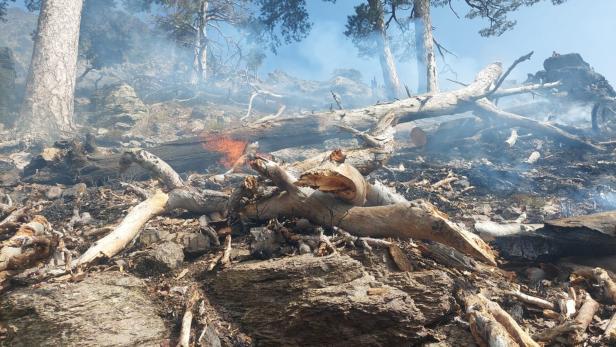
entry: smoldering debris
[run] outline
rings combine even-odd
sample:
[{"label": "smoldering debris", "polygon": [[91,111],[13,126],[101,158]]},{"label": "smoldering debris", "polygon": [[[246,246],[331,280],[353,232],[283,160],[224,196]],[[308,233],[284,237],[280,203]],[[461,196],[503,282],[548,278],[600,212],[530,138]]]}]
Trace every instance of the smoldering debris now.
[{"label": "smoldering debris", "polygon": [[[209,103],[207,111],[172,101],[154,105],[141,101],[126,87],[112,88],[95,111],[123,108],[104,121],[130,124],[130,130],[99,122],[87,124],[91,133],[39,149],[24,141],[0,146],[4,165],[0,195],[0,281],[2,290],[0,336],[8,344],[40,343],[35,336],[56,342],[64,329],[59,320],[70,314],[71,341],[81,341],[94,331],[90,320],[131,341],[213,345],[331,345],[343,344],[488,345],[495,341],[523,346],[556,345],[608,345],[614,338],[615,269],[609,260],[616,256],[613,225],[616,193],[614,147],[608,127],[594,133],[592,113],[580,123],[544,122],[551,109],[521,116],[497,107],[492,96],[541,90],[547,99],[560,97],[570,83],[544,79],[526,85],[492,89],[504,70],[494,63],[483,70],[472,84],[452,92],[420,96],[357,110],[339,92],[340,106],[330,111],[293,114],[293,105],[272,116],[271,109],[256,102],[246,118],[247,106]],[[54,312],[44,308],[46,300],[68,296],[76,298]],[[155,132],[175,129],[168,142],[158,139]],[[114,297],[130,305],[131,311],[115,310]],[[579,102],[608,104],[605,94]],[[183,114],[177,119],[160,117],[170,109]],[[215,131],[203,125],[227,117]],[[24,310],[37,310],[40,315],[23,317]],[[115,116],[136,111],[138,118]],[[128,315],[131,326],[118,323]],[[248,101],[255,90],[243,94]],[[284,153],[286,161],[272,153]],[[609,124],[608,110],[602,117]]]}]

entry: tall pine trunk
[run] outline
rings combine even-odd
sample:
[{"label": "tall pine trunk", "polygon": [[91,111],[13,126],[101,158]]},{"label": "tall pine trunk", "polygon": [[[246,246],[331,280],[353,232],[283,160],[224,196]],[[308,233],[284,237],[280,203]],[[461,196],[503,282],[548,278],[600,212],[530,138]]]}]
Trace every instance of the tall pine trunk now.
[{"label": "tall pine trunk", "polygon": [[435,93],[439,92],[437,70],[434,49],[430,11],[430,0],[414,0],[415,26],[415,34],[417,53],[418,87],[418,92],[422,93],[426,92],[431,93]]},{"label": "tall pine trunk", "polygon": [[369,5],[378,15],[375,25],[376,36],[378,45],[380,65],[381,65],[387,96],[392,99],[399,97],[401,89],[400,83],[394,59],[389,43],[386,31],[384,19],[384,11],[383,6],[380,0],[369,0]]},{"label": "tall pine trunk", "polygon": [[191,83],[194,85],[207,80],[207,51],[208,47],[207,42],[207,16],[209,1],[207,0],[203,0],[199,2],[199,6],[194,43],[193,69],[191,77]]},{"label": "tall pine trunk", "polygon": [[71,135],[75,128],[73,119],[74,107],[74,94],[76,78],[80,22],[83,0],[42,0],[38,22],[38,26],[34,40],[33,53],[27,80],[25,94],[21,109],[18,130],[23,133],[28,133],[47,142],[58,139],[65,135]]}]

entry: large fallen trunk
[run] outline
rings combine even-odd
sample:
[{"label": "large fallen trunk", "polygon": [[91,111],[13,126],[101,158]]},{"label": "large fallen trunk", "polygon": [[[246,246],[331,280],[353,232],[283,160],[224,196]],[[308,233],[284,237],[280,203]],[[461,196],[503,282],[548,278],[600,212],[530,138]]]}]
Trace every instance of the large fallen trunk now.
[{"label": "large fallen trunk", "polygon": [[[565,143],[595,149],[601,149],[553,125],[536,121],[529,118],[501,111],[484,97],[498,94],[509,95],[528,91],[524,88],[511,91],[500,89],[495,92],[493,86],[502,74],[502,66],[495,62],[480,71],[473,82],[461,89],[433,94],[420,95],[390,103],[374,105],[357,109],[332,111],[274,118],[267,121],[243,124],[218,132],[205,133],[198,137],[163,144],[148,150],[167,162],[178,172],[203,171],[225,158],[227,144],[232,143],[235,147],[258,141],[261,152],[268,152],[300,146],[317,146],[329,139],[344,139],[363,131],[376,128],[382,119],[392,117],[398,122],[408,122],[420,119],[477,111],[483,117],[501,122],[505,120],[509,125],[524,127],[555,138]],[[51,160],[38,156],[24,171],[27,180],[42,183],[73,183],[80,181],[99,183],[118,176],[120,154],[87,153],[74,149],[65,150]],[[357,158],[368,155],[374,157],[374,163],[383,163],[389,157],[372,148],[356,149]],[[137,170],[130,173],[133,178],[144,178],[150,173],[144,170]],[[375,166],[364,168],[354,165],[364,174]],[[356,150],[347,150],[351,158]]]},{"label": "large fallen trunk", "polygon": [[514,258],[530,260],[553,260],[561,257],[584,256],[591,256],[596,257],[616,254],[616,232],[614,228],[616,221],[616,211],[610,211],[590,215],[565,218],[545,222],[544,227],[531,232],[524,232],[496,237],[494,244],[500,250],[500,254],[506,258]]}]

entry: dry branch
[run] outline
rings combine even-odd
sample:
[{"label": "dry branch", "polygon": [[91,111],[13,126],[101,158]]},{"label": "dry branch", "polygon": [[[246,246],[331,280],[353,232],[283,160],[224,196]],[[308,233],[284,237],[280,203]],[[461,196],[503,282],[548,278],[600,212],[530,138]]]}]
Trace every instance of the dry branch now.
[{"label": "dry branch", "polygon": [[555,310],[556,306],[555,304],[546,300],[516,291],[511,291],[506,293],[515,297],[522,302],[536,306],[544,309]]},{"label": "dry branch", "polygon": [[607,326],[603,335],[604,340],[605,340],[609,343],[615,344],[616,340],[616,312],[611,318]]},{"label": "dry branch", "polygon": [[160,180],[162,184],[170,190],[184,187],[184,183],[183,181],[174,169],[161,159],[150,153],[144,150],[141,149],[137,150],[130,150],[125,152],[120,159],[120,167],[123,172],[133,163],[135,163],[152,173],[152,176]]},{"label": "dry branch", "polygon": [[494,97],[502,97],[520,94],[532,92],[539,90],[544,90],[559,87],[562,83],[558,81],[554,82],[547,83],[526,85],[515,87],[503,89],[499,89],[490,96]]},{"label": "dry branch", "polygon": [[228,234],[225,239],[224,245],[224,249],[220,261],[222,267],[227,267],[230,263],[231,252],[232,248],[231,249],[232,242],[232,238],[230,234]]},{"label": "dry branch", "polygon": [[520,126],[553,137],[562,141],[565,143],[576,145],[589,149],[602,151],[604,148],[600,146],[587,142],[574,135],[551,124],[539,121],[501,110],[495,106],[492,102],[485,98],[476,101],[477,112],[478,116],[495,119],[511,126]]},{"label": "dry branch", "polygon": [[160,191],[158,191],[146,200],[135,206],[116,228],[110,233],[101,239],[95,242],[76,262],[76,266],[85,266],[102,257],[109,259],[121,251],[138,235],[142,228],[150,219],[163,213],[167,210],[168,195]]},{"label": "dry branch", "polygon": [[574,320],[576,322],[577,326],[572,337],[575,343],[580,343],[584,340],[584,336],[585,332],[592,321],[595,314],[599,308],[599,304],[588,294],[586,294],[586,297],[582,305],[579,310],[577,315]]},{"label": "dry branch", "polygon": [[[482,261],[495,265],[495,255],[488,245],[476,236],[453,223],[448,220],[446,215],[429,203],[421,201],[398,203],[385,206],[365,207],[353,206],[340,200],[329,194],[307,188],[300,188],[302,195],[294,194],[287,192],[249,204],[243,209],[242,214],[245,218],[256,220],[265,220],[282,217],[301,217],[306,218],[315,224],[332,227],[336,226],[358,236],[383,237],[389,237],[405,239],[414,238],[431,240],[445,244]],[[277,171],[285,171],[275,164],[270,163],[271,167],[277,167]],[[258,164],[259,159],[253,165],[257,170],[263,164]]]},{"label": "dry branch", "polygon": [[190,288],[188,292],[189,297],[188,298],[186,304],[185,312],[183,316],[180,334],[178,341],[177,347],[191,347],[190,341],[191,329],[193,318],[193,313],[194,307],[199,299],[199,295],[198,291],[194,288]]},{"label": "dry branch", "polygon": [[171,190],[168,194],[161,191],[157,192],[133,208],[117,227],[113,231],[94,243],[76,262],[76,266],[87,266],[97,259],[102,258],[110,258],[122,251],[139,233],[144,225],[154,217],[178,208],[200,213],[211,213],[220,211],[225,209],[228,203],[228,196],[222,193],[211,191],[198,192],[185,186],[177,173],[164,161],[147,151],[141,150],[127,152],[122,165],[129,165],[134,162],[153,172],[156,177]]},{"label": "dry branch", "polygon": [[547,343],[561,338],[568,343],[579,344],[584,340],[585,333],[600,305],[586,292],[583,303],[578,312],[577,316],[572,320],[568,320],[561,324],[553,328],[547,330],[535,336],[538,341],[546,342]]},{"label": "dry branch", "polygon": [[[486,342],[490,346],[494,346],[494,343],[509,342],[504,346],[539,347],[540,345],[532,339],[528,333],[522,329],[512,317],[495,302],[490,300],[481,294],[473,294],[462,297],[471,320],[471,329],[477,341],[480,345]],[[481,321],[477,321],[477,317],[481,317]],[[485,323],[483,325],[477,323]]]},{"label": "dry branch", "polygon": [[595,268],[593,271],[593,275],[598,284],[603,287],[606,296],[610,299],[612,304],[616,304],[616,282],[614,282],[605,270],[601,268]]},{"label": "dry branch", "polygon": [[474,336],[477,343],[482,347],[509,347],[518,345],[508,333],[505,328],[488,315],[480,311],[472,310],[469,314],[469,322],[473,336]]}]

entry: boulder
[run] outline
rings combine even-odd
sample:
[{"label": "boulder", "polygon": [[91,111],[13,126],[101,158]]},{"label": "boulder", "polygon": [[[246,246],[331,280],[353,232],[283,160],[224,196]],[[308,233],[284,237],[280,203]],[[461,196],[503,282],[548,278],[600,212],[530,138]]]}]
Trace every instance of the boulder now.
[{"label": "boulder", "polygon": [[201,233],[180,232],[176,235],[175,239],[178,243],[182,245],[184,250],[185,254],[192,256],[200,255],[205,253],[209,250],[211,246],[211,242],[209,237]]},{"label": "boulder", "polygon": [[158,346],[169,334],[162,319],[158,316],[156,306],[145,293],[145,282],[125,273],[113,272],[103,272],[90,274],[85,280],[75,283],[45,283],[38,287],[22,288],[6,294],[0,302],[0,319],[9,330],[7,338],[2,344],[13,346]]},{"label": "boulder", "polygon": [[159,228],[145,228],[138,237],[139,244],[146,247],[162,241],[168,241],[172,239],[171,234],[167,231],[163,229]]},{"label": "boulder", "polygon": [[538,72],[534,75],[530,74],[528,82],[540,83],[544,83],[560,81],[562,85],[557,88],[559,92],[565,92],[574,99],[580,101],[592,101],[606,97],[611,98],[616,97],[616,92],[604,76],[596,72],[588,63],[584,61],[580,54],[576,53],[562,54],[555,53],[543,62],[544,70]]},{"label": "boulder", "polygon": [[266,227],[255,227],[250,229],[251,241],[250,246],[251,255],[256,258],[261,259],[267,259],[273,256],[285,242],[283,236],[277,231],[269,229]]},{"label": "boulder", "polygon": [[156,244],[142,253],[138,254],[134,262],[134,271],[138,274],[144,276],[160,275],[166,273],[175,269],[181,265],[184,259],[183,247],[174,242],[162,242],[164,243]]},{"label": "boulder", "polygon": [[93,104],[95,113],[91,119],[92,122],[99,126],[125,129],[133,127],[140,120],[147,116],[149,111],[147,107],[137,95],[133,87],[127,84],[120,84],[105,87],[94,96]]},{"label": "boulder", "polygon": [[213,277],[206,279],[212,301],[225,309],[232,317],[240,322],[245,330],[255,338],[256,345],[313,346],[349,346],[353,345],[388,346],[415,345],[430,332],[426,326],[434,323],[452,310],[450,302],[453,282],[443,271],[428,271],[400,274],[384,280],[377,280],[357,261],[347,256],[336,255],[321,257],[304,255],[267,261],[241,263],[223,271]]}]

